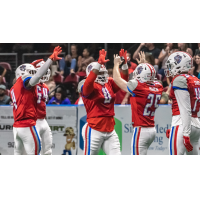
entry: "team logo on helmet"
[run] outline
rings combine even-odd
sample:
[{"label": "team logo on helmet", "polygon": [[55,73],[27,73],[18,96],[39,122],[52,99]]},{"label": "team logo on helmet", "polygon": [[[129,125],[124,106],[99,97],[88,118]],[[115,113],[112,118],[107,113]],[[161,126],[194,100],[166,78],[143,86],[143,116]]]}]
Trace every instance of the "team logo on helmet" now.
[{"label": "team logo on helmet", "polygon": [[27,70],[26,69],[26,65],[22,65],[21,67],[20,65],[20,70],[23,71]]},{"label": "team logo on helmet", "polygon": [[143,67],[141,66],[137,68],[138,74],[139,74],[143,71]]},{"label": "team logo on helmet", "polygon": [[178,64],[181,62],[182,58],[182,56],[178,55],[177,54],[174,58],[174,59],[177,63]]},{"label": "team logo on helmet", "polygon": [[90,72],[92,68],[92,65],[89,65],[88,68],[88,72]]}]

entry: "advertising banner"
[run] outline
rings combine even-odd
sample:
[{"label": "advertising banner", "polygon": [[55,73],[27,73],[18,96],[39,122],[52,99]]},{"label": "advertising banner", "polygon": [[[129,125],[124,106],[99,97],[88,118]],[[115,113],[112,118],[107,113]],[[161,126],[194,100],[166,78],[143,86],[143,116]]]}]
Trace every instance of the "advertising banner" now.
[{"label": "advertising banner", "polygon": [[[167,155],[169,154],[168,149],[168,138],[166,138],[166,130],[170,128],[171,128],[171,106],[169,105],[161,105],[156,111],[155,118],[156,136],[154,141],[149,148],[148,153],[150,155]],[[122,155],[130,155],[131,153],[131,141],[133,132],[133,128],[131,120],[131,106],[129,105],[115,105],[115,131],[117,132],[120,142],[121,149],[122,153]],[[86,122],[86,114],[85,107],[83,106],[79,106],[78,109],[78,136],[79,140],[78,149],[78,154],[83,154],[83,150],[84,146],[82,135],[81,133],[82,129]],[[101,154],[105,154],[102,150],[98,153]]]},{"label": "advertising banner", "polygon": [[[53,142],[52,149],[53,155],[73,155],[77,154],[77,110],[76,106],[47,106],[47,121],[52,131],[53,137]],[[14,153],[14,141],[12,127],[14,121],[13,119],[13,115],[12,106],[0,106],[0,154],[3,155],[13,155]]]}]

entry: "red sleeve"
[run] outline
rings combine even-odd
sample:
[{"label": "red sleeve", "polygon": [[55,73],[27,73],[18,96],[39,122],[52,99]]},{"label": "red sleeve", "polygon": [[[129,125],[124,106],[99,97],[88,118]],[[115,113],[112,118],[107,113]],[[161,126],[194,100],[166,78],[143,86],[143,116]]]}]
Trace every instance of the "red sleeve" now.
[{"label": "red sleeve", "polygon": [[[117,93],[120,89],[117,85],[113,80],[112,78],[112,86],[114,93]],[[128,79],[129,75],[128,74],[124,75],[121,71],[121,78],[127,81],[128,83]]]},{"label": "red sleeve", "polygon": [[91,94],[92,93],[94,89],[94,85],[93,84],[95,80],[97,77],[97,76],[92,70],[86,79],[83,86],[82,91],[83,96],[87,96]]}]

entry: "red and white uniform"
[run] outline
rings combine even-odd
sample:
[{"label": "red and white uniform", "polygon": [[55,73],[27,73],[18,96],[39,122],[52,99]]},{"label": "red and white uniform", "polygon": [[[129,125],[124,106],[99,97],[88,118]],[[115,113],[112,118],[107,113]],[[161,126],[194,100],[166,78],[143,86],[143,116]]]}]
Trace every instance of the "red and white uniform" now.
[{"label": "red and white uniform", "polygon": [[[174,77],[171,83],[170,97],[172,100],[172,125],[169,142],[169,147],[170,155],[182,155],[186,152],[189,155],[198,155],[198,142],[200,134],[200,123],[198,119],[197,114],[199,112],[200,104],[200,82],[197,77],[185,74],[181,74]],[[183,142],[183,136],[190,136],[190,141],[193,147],[193,151],[187,152]]]},{"label": "red and white uniform", "polygon": [[127,88],[130,93],[132,96],[130,99],[131,106],[132,112],[132,121],[134,129],[132,141],[132,154],[134,155],[147,154],[147,151],[149,147],[153,141],[155,137],[156,132],[155,128],[154,119],[155,111],[158,107],[162,95],[163,89],[163,87],[159,82],[155,81],[151,84],[134,79],[130,80],[127,84]]},{"label": "red and white uniform", "polygon": [[46,118],[46,103],[48,99],[48,95],[49,91],[48,86],[44,83],[40,83],[36,85],[37,103],[37,115],[36,128],[38,132],[40,135],[42,142],[42,149],[41,153],[45,155],[52,155],[52,133],[50,128],[45,118]]},{"label": "red and white uniform", "polygon": [[40,153],[41,147],[40,137],[35,127],[37,118],[37,95],[35,91],[35,86],[30,89],[26,89],[24,83],[27,79],[27,78],[23,80],[23,77],[19,77],[13,87],[11,88],[10,93],[13,104],[13,108],[14,122],[13,127],[15,146],[14,153],[15,155],[19,155],[23,154],[23,146],[24,146],[26,153],[30,155],[37,155]]},{"label": "red and white uniform", "polygon": [[[84,104],[86,109],[87,115],[87,122],[82,130],[82,134],[84,141],[84,154],[89,155],[98,154],[101,147],[106,154],[117,155],[121,154],[120,150],[120,146],[119,139],[114,129],[115,122],[114,119],[114,105],[116,93],[120,88],[115,84],[112,78],[108,78],[108,82],[103,85],[98,83],[94,82],[97,76],[92,70],[86,80],[79,83],[79,88],[81,88],[81,93]],[[126,78],[128,79],[128,74]]]}]

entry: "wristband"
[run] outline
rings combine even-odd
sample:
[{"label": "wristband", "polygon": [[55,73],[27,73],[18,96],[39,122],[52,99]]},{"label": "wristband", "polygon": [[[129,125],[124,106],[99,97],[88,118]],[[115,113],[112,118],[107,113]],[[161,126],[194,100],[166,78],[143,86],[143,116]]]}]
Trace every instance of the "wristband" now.
[{"label": "wristband", "polygon": [[101,67],[101,64],[97,63],[99,62],[94,62],[93,64],[92,62],[92,67],[93,65],[92,70],[95,69],[99,71]]},{"label": "wristband", "polygon": [[123,64],[122,66],[122,70],[127,70],[128,68],[127,62],[126,64]]}]

